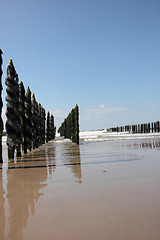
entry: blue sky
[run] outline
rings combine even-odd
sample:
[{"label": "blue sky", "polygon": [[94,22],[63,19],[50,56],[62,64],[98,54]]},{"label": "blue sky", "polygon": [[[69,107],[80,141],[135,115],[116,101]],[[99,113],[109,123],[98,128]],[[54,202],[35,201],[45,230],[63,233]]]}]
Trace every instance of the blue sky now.
[{"label": "blue sky", "polygon": [[12,58],[14,64],[20,80],[24,80],[25,89],[30,85],[31,91],[35,93],[37,101],[54,114],[57,127],[59,127],[63,120],[77,103],[80,108],[80,130],[86,130],[155,121],[160,120],[160,106],[159,102],[160,80],[160,0],[63,0],[31,0],[25,1],[21,0],[8,0],[4,1],[0,0],[1,5],[0,12],[0,28],[1,32],[0,43],[0,47],[3,52],[3,92],[4,110],[5,108],[5,88],[6,66],[9,58]]}]

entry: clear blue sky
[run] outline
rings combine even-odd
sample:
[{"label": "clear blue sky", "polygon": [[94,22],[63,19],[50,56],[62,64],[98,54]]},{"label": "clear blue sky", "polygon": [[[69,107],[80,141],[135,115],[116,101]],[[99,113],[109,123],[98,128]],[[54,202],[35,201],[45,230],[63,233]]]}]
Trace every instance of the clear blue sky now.
[{"label": "clear blue sky", "polygon": [[20,80],[24,80],[25,89],[30,85],[31,91],[35,93],[37,101],[41,103],[46,109],[54,113],[57,127],[77,103],[80,108],[80,130],[86,130],[117,126],[128,124],[140,123],[160,120],[160,0],[43,0],[8,0],[4,1],[0,0],[0,47],[3,52],[3,99],[5,99],[5,88],[6,66],[9,58],[12,58]]}]

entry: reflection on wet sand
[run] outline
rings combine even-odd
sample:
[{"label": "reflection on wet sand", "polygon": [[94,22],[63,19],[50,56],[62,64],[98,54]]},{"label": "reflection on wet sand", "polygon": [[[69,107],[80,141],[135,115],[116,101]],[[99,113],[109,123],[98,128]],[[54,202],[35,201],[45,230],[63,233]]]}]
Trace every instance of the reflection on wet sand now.
[{"label": "reflection on wet sand", "polygon": [[[58,162],[58,167],[64,166],[68,167],[69,166],[75,177],[75,181],[81,183],[82,173],[81,175],[80,156],[80,152],[79,147],[75,144],[71,143],[67,144],[57,144],[54,142],[50,142],[37,149],[32,151],[14,160],[10,160],[7,165],[0,165],[0,230],[0,239],[12,239],[21,240],[23,237],[23,229],[27,229],[27,224],[29,217],[35,215],[35,208],[39,198],[43,196],[43,192],[45,192],[41,189],[47,187],[47,180],[49,176],[53,175],[56,169],[56,162]],[[7,202],[9,211],[9,215],[7,225],[10,227],[7,227],[6,238],[5,237],[5,204],[5,199]],[[7,189],[5,194],[3,187],[3,182],[2,173],[3,169],[5,169],[7,181]],[[6,193],[6,199],[3,197]]]},{"label": "reflection on wet sand", "polygon": [[2,172],[0,169],[0,240],[1,238],[4,239],[4,235],[5,223],[5,217],[4,206],[5,202],[4,195],[3,185],[2,178]]},{"label": "reflection on wet sand", "polygon": [[56,158],[55,160],[56,153],[55,155],[56,148],[54,144],[53,143],[53,142],[49,143],[48,142],[46,149],[45,148],[46,153],[46,157],[47,163],[49,167],[48,169],[49,173],[49,175],[51,175],[55,172],[56,166]]},{"label": "reflection on wet sand", "polygon": [[[17,158],[13,160],[8,163],[8,170],[6,171],[7,177],[7,192],[6,197],[8,201],[9,212],[9,216],[7,225],[9,225],[8,234],[6,232],[7,238],[5,238],[4,234],[5,228],[5,216],[4,195],[2,175],[2,168],[0,171],[0,213],[0,239],[13,239],[22,240],[22,232],[27,226],[27,221],[30,215],[34,216],[35,210],[35,206],[39,199],[43,194],[40,189],[44,188],[47,184],[45,182],[47,178],[47,168],[40,168],[37,172],[34,168],[28,170],[24,168],[29,162],[30,166],[35,164],[35,159],[41,161],[42,159],[44,165],[47,165],[46,160],[46,155],[42,148],[42,151],[39,151],[25,155],[21,158]],[[16,169],[16,167],[20,167],[20,169]],[[38,165],[38,161],[36,162]]]},{"label": "reflection on wet sand", "polygon": [[[56,162],[59,162],[58,163],[57,167],[68,166],[70,166],[76,178],[78,178],[78,182],[81,183],[81,167],[80,152],[79,145],[73,144],[71,141],[70,143],[58,144],[53,141],[53,142],[48,143],[41,147],[41,148],[34,150],[34,151],[22,156],[22,157],[15,158],[15,160],[10,160],[8,164],[8,169],[23,169],[44,168],[48,168],[49,170],[49,174],[52,175],[56,168]],[[1,165],[0,169],[2,169]]]},{"label": "reflection on wet sand", "polygon": [[128,144],[128,148],[141,149],[155,149],[159,150],[160,148],[160,142],[158,141],[153,140],[155,139],[148,139],[148,142],[147,140],[143,141],[141,140],[134,142],[136,143]]},{"label": "reflection on wet sand", "polygon": [[[143,240],[158,239],[159,235],[159,225],[160,207],[159,200],[160,196],[159,191],[159,171],[160,167],[159,154],[159,140],[127,140],[111,142],[111,141],[106,142],[82,143],[78,146],[68,141],[61,140],[50,142],[14,161],[6,162],[0,166],[0,239],[4,240],[53,239],[74,239],[78,240],[83,239],[112,239],[116,240],[129,239],[139,239]],[[83,184],[75,184],[75,182],[82,183],[82,172],[81,167],[83,170]]]},{"label": "reflection on wet sand", "polygon": [[66,143],[65,148],[65,152],[64,150],[65,156],[64,155],[65,163],[65,164],[69,163],[68,165],[71,169],[71,170],[74,174],[75,178],[79,179],[76,182],[80,183],[81,185],[82,181],[81,165],[80,152],[79,145],[75,144],[73,145],[69,144],[67,145]]},{"label": "reflection on wet sand", "polygon": [[134,147],[135,145],[135,149],[137,147],[141,148],[145,148],[156,149],[160,149],[160,142],[155,142],[145,143],[146,142],[139,144],[139,146],[135,144]]},{"label": "reflection on wet sand", "polygon": [[8,239],[22,239],[22,229],[27,227],[27,221],[30,214],[34,216],[35,210],[35,205],[40,197],[43,195],[40,190],[46,186],[45,182],[47,178],[47,169],[45,168],[41,168],[37,171],[33,169],[28,169],[30,170],[24,169],[8,170],[7,174],[8,180],[7,189],[8,191],[7,196],[9,207],[9,212],[10,214],[8,222],[9,226],[9,231],[7,240]]}]

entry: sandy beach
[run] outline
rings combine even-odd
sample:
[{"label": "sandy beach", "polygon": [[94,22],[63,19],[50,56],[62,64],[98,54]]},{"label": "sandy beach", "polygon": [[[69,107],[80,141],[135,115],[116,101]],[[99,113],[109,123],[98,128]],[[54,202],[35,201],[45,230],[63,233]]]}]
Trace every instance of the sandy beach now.
[{"label": "sandy beach", "polygon": [[0,165],[0,240],[26,240],[30,239],[47,240],[55,239],[62,240],[68,240],[73,239],[80,240],[84,239],[119,240],[125,239],[136,240],[158,240],[160,235],[160,230],[159,226],[160,218],[160,138],[156,137],[142,139],[128,139],[112,141],[81,141],[79,146],[67,140],[64,141],[60,139],[52,141],[14,161],[8,162],[7,155],[7,147],[3,145],[3,155],[4,163]]}]

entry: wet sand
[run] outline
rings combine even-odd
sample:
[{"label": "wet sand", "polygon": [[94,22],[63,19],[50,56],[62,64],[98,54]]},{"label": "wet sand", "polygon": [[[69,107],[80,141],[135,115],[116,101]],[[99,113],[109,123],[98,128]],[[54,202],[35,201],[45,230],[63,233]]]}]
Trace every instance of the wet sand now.
[{"label": "wet sand", "polygon": [[137,240],[158,240],[160,235],[160,230],[159,226],[160,220],[160,139],[141,139],[137,140],[108,141],[104,142],[85,142],[81,141],[80,147],[70,142],[53,141],[30,153],[12,161],[8,162],[6,148],[3,149],[4,163],[0,165],[0,240],[26,240],[30,239],[47,240],[56,239],[61,240],[69,240],[73,239],[80,240],[85,239],[120,240],[124,239]]}]

